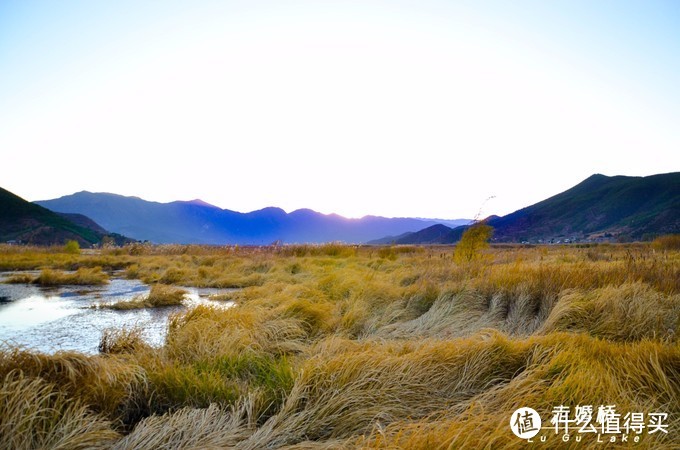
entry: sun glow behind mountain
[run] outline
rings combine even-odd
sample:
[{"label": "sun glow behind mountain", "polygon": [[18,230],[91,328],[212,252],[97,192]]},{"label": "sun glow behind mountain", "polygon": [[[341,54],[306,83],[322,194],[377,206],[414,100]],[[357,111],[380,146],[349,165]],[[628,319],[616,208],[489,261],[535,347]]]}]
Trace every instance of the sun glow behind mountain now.
[{"label": "sun glow behind mountain", "polygon": [[512,7],[494,1],[483,5],[431,1],[415,2],[202,2],[194,6],[179,3],[119,2],[113,4],[5,5],[0,42],[0,147],[9,168],[4,185],[34,200],[87,190],[113,192],[161,201],[198,197],[221,207],[244,212],[276,204],[288,211],[306,207],[356,218],[368,214],[454,218],[473,216],[487,197],[497,195],[483,213],[504,214],[565,189],[592,173],[640,175],[677,170],[680,135],[676,126],[680,97],[676,83],[678,39],[670,4],[654,3],[645,8],[618,2],[616,8],[577,2],[549,6],[525,2]]}]

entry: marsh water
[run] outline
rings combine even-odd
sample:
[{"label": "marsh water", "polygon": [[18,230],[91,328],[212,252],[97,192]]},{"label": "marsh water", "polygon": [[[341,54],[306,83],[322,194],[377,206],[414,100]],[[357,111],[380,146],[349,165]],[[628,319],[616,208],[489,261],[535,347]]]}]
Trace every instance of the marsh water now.
[{"label": "marsh water", "polygon": [[227,302],[210,300],[211,295],[224,293],[229,290],[185,287],[188,293],[185,297],[184,306],[119,311],[93,307],[100,304],[113,303],[148,294],[150,287],[138,280],[112,278],[109,284],[98,286],[62,286],[54,288],[47,288],[26,284],[2,284],[9,274],[0,272],[0,342],[49,353],[61,350],[73,350],[90,354],[97,353],[102,332],[108,328],[141,327],[144,340],[153,345],[162,345],[166,335],[169,315],[199,304],[211,304],[228,307],[234,304]]}]

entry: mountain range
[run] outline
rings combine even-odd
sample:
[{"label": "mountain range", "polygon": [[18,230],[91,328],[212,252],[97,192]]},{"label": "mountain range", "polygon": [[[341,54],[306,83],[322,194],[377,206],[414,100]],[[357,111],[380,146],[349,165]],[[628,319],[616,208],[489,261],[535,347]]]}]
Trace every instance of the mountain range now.
[{"label": "mountain range", "polygon": [[113,194],[82,191],[74,194],[51,200],[34,202],[55,212],[82,214],[92,219],[104,228],[140,240],[147,240],[155,243],[238,244],[251,244],[266,245],[274,242],[295,243],[317,243],[335,241],[351,243],[362,243],[389,234],[399,234],[418,230],[439,223],[457,226],[469,223],[467,219],[449,220],[406,218],[387,218],[375,216],[366,216],[360,219],[348,219],[335,214],[326,215],[305,208],[288,213],[279,208],[271,207],[246,213],[222,209],[199,200],[162,203],[147,201],[137,197],[129,197]]},{"label": "mountain range", "polygon": [[[662,234],[680,233],[680,172],[641,177],[593,175],[570,189],[540,202],[502,217],[492,216],[483,221],[494,228],[494,242],[539,242],[616,240],[620,241],[643,240]],[[444,225],[435,225],[416,232],[386,237],[369,242],[373,244],[448,244],[457,242],[467,227],[450,228]]]},{"label": "mountain range", "polygon": [[[118,243],[142,240],[158,243],[234,244],[315,243],[334,241],[377,244],[448,244],[457,242],[471,221],[367,216],[360,219],[348,219],[335,214],[326,215],[305,208],[288,213],[279,208],[272,207],[246,213],[222,209],[199,200],[161,203],[107,193],[80,192],[59,198],[31,203],[0,187],[0,242],[19,241],[35,244],[63,244],[64,240],[74,239],[83,245],[98,244],[106,237]],[[502,217],[492,216],[484,220],[494,228],[494,242],[614,241],[643,240],[662,234],[680,233],[680,172],[642,177],[593,175],[570,189],[547,199]]]},{"label": "mountain range", "polygon": [[122,244],[132,241],[118,234],[108,232],[89,218],[79,214],[56,213],[45,208],[27,201],[20,197],[0,187],[0,242],[18,242],[39,245],[46,245],[63,244],[69,240],[75,240],[82,246],[88,246],[101,243],[105,237],[118,244]]}]

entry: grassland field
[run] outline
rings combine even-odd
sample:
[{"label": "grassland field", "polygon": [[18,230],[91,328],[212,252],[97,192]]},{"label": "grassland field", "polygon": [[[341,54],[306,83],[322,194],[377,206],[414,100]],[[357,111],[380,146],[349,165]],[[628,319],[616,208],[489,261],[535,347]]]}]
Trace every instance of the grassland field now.
[{"label": "grassland field", "polygon": [[[86,254],[69,254],[58,248],[0,246],[0,271],[38,270],[35,276],[18,275],[9,282],[96,284],[118,275],[155,285],[239,288],[227,296],[236,306],[229,308],[198,306],[171,317],[165,345],[157,349],[145,343],[138,328],[104,332],[98,356],[67,352],[44,354],[3,344],[0,350],[0,449],[86,449],[325,448],[444,449],[595,448],[680,449],[680,250],[660,243],[574,246],[493,246],[466,263],[455,262],[452,247],[358,247],[341,245],[261,247],[150,246],[138,244]],[[626,413],[644,413],[645,427],[640,433],[599,433],[581,434],[572,427],[568,441],[548,428],[556,406],[574,408],[585,405],[599,406],[615,405],[622,429]],[[546,427],[532,445],[512,434],[509,422],[519,407],[531,407],[539,413]],[[649,417],[663,412],[665,429],[650,434]]]}]

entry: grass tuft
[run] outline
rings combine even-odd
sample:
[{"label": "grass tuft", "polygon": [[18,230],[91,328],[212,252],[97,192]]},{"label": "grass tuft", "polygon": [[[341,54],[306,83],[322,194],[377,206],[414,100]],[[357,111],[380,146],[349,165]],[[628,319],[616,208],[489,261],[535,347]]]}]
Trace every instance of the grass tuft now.
[{"label": "grass tuft", "polygon": [[223,410],[214,403],[206,408],[196,408],[186,407],[171,413],[167,413],[161,416],[155,415],[142,420],[131,433],[118,442],[112,449],[174,449],[231,448],[250,434],[242,428],[242,416],[236,412]]},{"label": "grass tuft", "polygon": [[79,285],[101,285],[109,283],[108,275],[102,271],[101,267],[95,267],[93,268],[78,268],[74,273],[69,273],[48,269],[43,269],[38,277],[31,282],[44,286]]},{"label": "grass tuft", "polygon": [[117,303],[99,305],[101,307],[116,310],[126,310],[148,308],[156,308],[174,306],[181,306],[186,292],[185,290],[161,284],[157,284],[152,286],[149,294],[145,297],[138,297],[130,300],[115,302]]},{"label": "grass tuft", "polygon": [[658,250],[680,250],[680,234],[673,234],[661,236],[655,239],[654,240],[651,245],[653,249]]},{"label": "grass tuft", "polygon": [[30,274],[24,273],[20,273],[18,274],[14,274],[9,276],[4,282],[7,284],[29,284],[34,281],[35,277]]},{"label": "grass tuft", "polygon": [[127,354],[131,353],[142,352],[151,348],[144,340],[142,336],[142,329],[138,327],[128,329],[124,328],[110,328],[104,330],[98,347],[99,352],[103,354]]},{"label": "grass tuft", "polygon": [[91,412],[79,402],[69,399],[54,386],[39,378],[31,378],[18,371],[11,371],[4,376],[0,390],[0,435],[2,439],[0,447],[10,449],[32,449],[45,448],[66,450],[108,448],[120,436],[111,427],[110,422]]}]

